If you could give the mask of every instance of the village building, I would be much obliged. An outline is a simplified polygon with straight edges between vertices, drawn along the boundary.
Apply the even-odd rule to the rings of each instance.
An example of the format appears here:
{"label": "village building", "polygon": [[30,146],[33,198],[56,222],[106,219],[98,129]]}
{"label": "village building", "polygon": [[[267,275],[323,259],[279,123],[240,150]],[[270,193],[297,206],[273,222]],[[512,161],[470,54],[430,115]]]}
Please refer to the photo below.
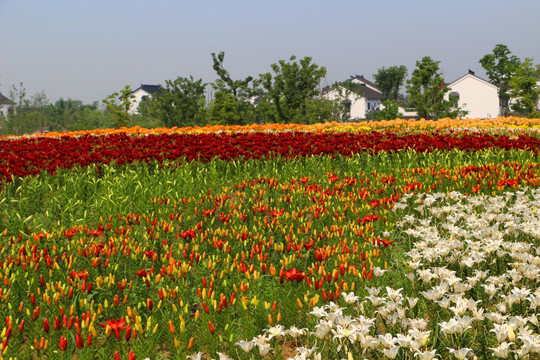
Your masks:
{"label": "village building", "polygon": [[458,98],[458,107],[468,112],[465,117],[470,118],[494,118],[499,116],[499,107],[498,88],[489,82],[475,75],[474,71],[469,70],[468,73],[451,83],[447,84],[449,91],[446,95],[447,101],[451,95]]}

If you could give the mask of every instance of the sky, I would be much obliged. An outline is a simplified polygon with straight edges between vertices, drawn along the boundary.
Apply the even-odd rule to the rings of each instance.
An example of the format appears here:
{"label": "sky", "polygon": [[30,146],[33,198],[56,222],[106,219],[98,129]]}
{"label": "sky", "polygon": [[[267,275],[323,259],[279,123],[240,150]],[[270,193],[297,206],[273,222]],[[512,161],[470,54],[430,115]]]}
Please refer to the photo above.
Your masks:
{"label": "sky", "polygon": [[0,92],[8,97],[12,85],[23,83],[29,97],[43,90],[52,104],[60,98],[82,100],[86,105],[101,100],[129,84],[133,90],[143,84],[165,84],[166,80],[192,76],[209,83],[218,79],[213,69],[211,53],[225,52],[224,66],[235,80],[272,71],[270,65],[282,59],[311,57],[313,62],[327,68],[326,86],[354,75],[363,75],[370,80],[381,67],[406,65],[410,77],[417,61],[426,55],[440,62],[440,70],[448,83],[472,70],[482,77],[486,76],[478,60],[492,51],[496,44],[504,44],[519,58],[531,57],[540,64],[540,0],[370,0],[274,0],[270,1],[250,0],[144,0],[0,0]]}

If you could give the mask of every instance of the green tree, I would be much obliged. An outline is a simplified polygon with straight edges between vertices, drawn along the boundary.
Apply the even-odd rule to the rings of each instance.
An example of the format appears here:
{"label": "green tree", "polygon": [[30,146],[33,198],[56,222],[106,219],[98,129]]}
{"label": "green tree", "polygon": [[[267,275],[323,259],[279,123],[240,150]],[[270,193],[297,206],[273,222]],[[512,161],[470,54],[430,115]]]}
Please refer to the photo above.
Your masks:
{"label": "green tree", "polygon": [[291,56],[288,62],[281,60],[277,63],[271,65],[274,75],[267,73],[260,75],[260,82],[267,92],[275,107],[280,121],[285,123],[294,122],[303,123],[308,121],[306,117],[308,111],[307,104],[308,100],[314,99],[320,92],[318,88],[321,80],[326,74],[326,68],[313,63],[311,57],[305,57],[297,62],[295,56]]}
{"label": "green tree", "polygon": [[386,100],[381,104],[385,107],[383,109],[374,111],[374,117],[378,120],[390,120],[400,118],[404,117],[403,116],[403,114],[399,112],[399,107],[398,103],[394,100]]}
{"label": "green tree", "polygon": [[33,116],[35,119],[35,123],[37,126],[36,131],[43,132],[49,126],[48,115],[49,105],[49,101],[44,91],[43,90],[36,93],[32,96],[30,105],[32,110]]}
{"label": "green tree", "polygon": [[403,66],[392,66],[388,68],[379,68],[377,74],[373,75],[375,80],[375,84],[379,87],[382,92],[383,100],[392,100],[397,101],[399,97],[399,91],[404,82],[405,78],[407,74],[407,67]]}
{"label": "green tree", "polygon": [[341,120],[338,111],[337,102],[322,98],[315,98],[306,100],[306,110],[305,123],[311,124],[324,122],[331,121],[336,121]]}
{"label": "green tree", "polygon": [[110,95],[102,101],[106,106],[107,109],[111,114],[114,120],[114,124],[116,128],[128,126],[131,118],[130,111],[133,105],[132,100],[136,97],[132,93],[131,87],[127,84],[125,88],[120,91],[120,93],[116,92]]}
{"label": "green tree", "polygon": [[102,111],[97,108],[97,104],[93,104],[91,105],[86,105],[77,111],[76,116],[76,122],[67,130],[91,130],[100,128],[105,129],[110,128],[115,126],[115,120],[110,112],[106,111]]}
{"label": "green tree", "polygon": [[244,80],[233,80],[228,71],[224,67],[223,62],[224,64],[225,54],[222,50],[219,54],[212,53],[213,67],[222,83],[219,86],[219,90],[231,93],[237,100],[243,100],[248,99],[253,96],[257,94],[257,90],[250,87],[250,85],[253,81],[253,77],[251,76],[246,77]]}
{"label": "green tree", "polygon": [[82,101],[69,99],[65,100],[63,98],[59,98],[55,103],[50,106],[50,117],[51,129],[58,131],[64,131],[72,128],[76,126],[77,120],[77,115],[80,111],[84,105],[83,105]]}
{"label": "green tree", "polygon": [[540,86],[539,82],[540,74],[540,64],[534,65],[532,58],[525,58],[524,62],[518,67],[509,83],[510,87],[510,95],[515,101],[511,106],[512,109],[520,115],[532,117],[540,117],[540,112],[538,108],[538,104],[540,95]]}
{"label": "green tree", "polygon": [[242,80],[233,80],[224,66],[225,53],[222,51],[217,54],[212,53],[213,67],[219,77],[212,86],[214,91],[213,99],[207,111],[209,122],[214,124],[233,125],[252,123],[256,121],[256,112],[255,105],[253,100],[256,96],[261,95],[261,91],[253,80],[253,76],[249,76]]}
{"label": "green tree", "polygon": [[221,90],[217,90],[214,94],[214,97],[211,105],[207,110],[208,119],[211,124],[220,125],[242,125],[247,123],[249,119],[253,119],[254,106],[247,101],[240,101],[229,92]]}
{"label": "green tree", "polygon": [[407,92],[410,103],[416,108],[418,117],[426,119],[435,119],[447,117],[458,117],[463,116],[467,113],[457,107],[457,98],[451,97],[447,101],[444,96],[449,90],[445,83],[441,73],[439,73],[439,61],[435,61],[427,56],[416,62],[416,69],[413,71],[411,79],[407,81]]}
{"label": "green tree", "polygon": [[160,92],[155,93],[151,99],[147,100],[146,108],[148,113],[162,121],[164,125],[168,127],[181,126],[203,125],[205,121],[204,115],[205,97],[205,90],[206,84],[202,82],[202,79],[196,80],[191,75],[189,78],[179,77],[175,80],[168,80],[165,82],[166,86],[160,90]]}
{"label": "green tree", "polygon": [[17,135],[44,131],[49,124],[49,101],[44,91],[37,92],[28,99],[26,96],[26,90],[23,83],[20,83],[19,87],[12,85],[10,92],[10,99],[16,103],[16,110],[12,113],[8,114],[8,121],[3,126],[3,134],[13,134]]}
{"label": "green tree", "polygon": [[519,67],[521,62],[519,58],[514,55],[512,55],[508,47],[502,44],[497,44],[493,50],[493,53],[487,54],[478,61],[486,71],[491,83],[498,87],[499,105],[501,116],[506,116],[508,111],[510,95],[510,81]]}

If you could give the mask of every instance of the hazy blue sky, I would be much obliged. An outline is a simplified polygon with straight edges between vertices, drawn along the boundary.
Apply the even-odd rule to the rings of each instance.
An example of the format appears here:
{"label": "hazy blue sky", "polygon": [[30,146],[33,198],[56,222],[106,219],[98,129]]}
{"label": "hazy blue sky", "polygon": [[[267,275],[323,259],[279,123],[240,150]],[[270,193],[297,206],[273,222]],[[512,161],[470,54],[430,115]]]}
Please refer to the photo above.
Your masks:
{"label": "hazy blue sky", "polygon": [[453,81],[471,69],[481,76],[485,74],[477,61],[500,43],[507,45],[512,52],[520,58],[531,57],[540,63],[540,0],[373,0],[369,1],[359,0],[274,0],[270,1],[248,0],[153,0],[92,0],[0,0],[0,91],[7,96],[12,84],[24,83],[29,95],[43,89],[52,103],[61,97],[83,100],[86,104],[101,99],[127,85],[135,88],[142,84],[163,84],[165,80],[192,75],[207,82],[215,81],[216,76],[212,68],[211,52],[226,51],[225,65],[235,79],[270,71],[270,64],[294,55],[298,57],[311,56],[314,62],[327,68],[327,84],[362,73],[370,80],[379,67],[405,65],[411,74],[417,60],[427,55],[438,61],[446,80]]}

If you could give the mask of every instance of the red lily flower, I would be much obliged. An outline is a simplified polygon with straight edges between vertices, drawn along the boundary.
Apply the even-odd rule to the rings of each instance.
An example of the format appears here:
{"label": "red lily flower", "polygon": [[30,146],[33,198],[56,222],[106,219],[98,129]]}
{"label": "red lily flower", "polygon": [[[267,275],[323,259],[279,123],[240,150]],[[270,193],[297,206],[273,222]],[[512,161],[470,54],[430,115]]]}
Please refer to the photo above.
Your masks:
{"label": "red lily flower", "polygon": [[73,270],[72,270],[69,275],[72,279],[78,278],[84,280],[86,280],[88,276],[88,274],[87,270],[81,271],[82,272],[77,272]]}
{"label": "red lily flower", "polygon": [[300,282],[305,279],[307,275],[295,268],[291,269],[283,272],[280,277],[280,281],[283,282],[283,278],[284,278],[288,281],[295,281]]}
{"label": "red lily flower", "polygon": [[107,319],[106,324],[97,324],[103,327],[105,329],[109,326],[110,326],[112,331],[114,332],[117,339],[121,341],[120,331],[124,330],[125,320],[126,319],[122,318],[118,320],[114,319],[108,320]]}
{"label": "red lily flower", "polygon": [[141,278],[143,278],[153,273],[154,269],[153,266],[150,270],[142,269],[136,271],[136,275],[140,277]]}

